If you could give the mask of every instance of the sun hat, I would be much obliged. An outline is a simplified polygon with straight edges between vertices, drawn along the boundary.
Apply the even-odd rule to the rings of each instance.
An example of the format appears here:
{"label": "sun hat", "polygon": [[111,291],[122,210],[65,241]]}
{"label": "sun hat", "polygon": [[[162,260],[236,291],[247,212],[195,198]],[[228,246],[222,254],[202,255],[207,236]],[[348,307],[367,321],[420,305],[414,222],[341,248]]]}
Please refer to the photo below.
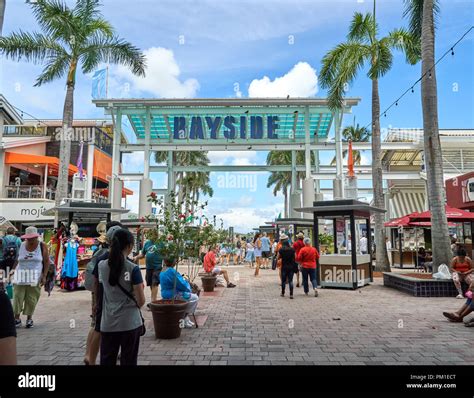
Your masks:
{"label": "sun hat", "polygon": [[23,239],[31,239],[39,237],[40,235],[38,232],[37,228],[33,226],[30,226],[25,229],[25,234],[20,237]]}
{"label": "sun hat", "polygon": [[107,239],[105,234],[101,234],[97,239],[97,241],[98,241],[103,244],[104,243],[106,243]]}
{"label": "sun hat", "polygon": [[280,235],[280,240],[287,240],[289,239],[287,235],[283,233],[283,234]]}
{"label": "sun hat", "polygon": [[297,235],[298,238],[304,238],[304,234],[301,232],[300,231]]}
{"label": "sun hat", "polygon": [[122,227],[118,225],[114,225],[108,229],[106,234],[106,238],[109,243],[111,242],[113,238],[115,233],[119,230],[123,228]]}

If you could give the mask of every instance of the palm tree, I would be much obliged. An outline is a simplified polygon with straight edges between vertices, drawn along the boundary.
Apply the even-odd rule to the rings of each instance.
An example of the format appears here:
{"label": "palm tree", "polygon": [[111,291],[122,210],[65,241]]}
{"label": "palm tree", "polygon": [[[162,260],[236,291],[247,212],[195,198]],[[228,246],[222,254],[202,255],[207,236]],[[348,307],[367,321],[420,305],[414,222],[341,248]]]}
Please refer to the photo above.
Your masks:
{"label": "palm tree", "polygon": [[435,19],[439,12],[439,2],[435,0],[405,0],[405,9],[404,16],[409,16],[410,30],[413,36],[421,39],[421,51],[422,69],[421,90],[423,117],[424,143],[424,155],[427,177],[427,187],[429,204],[432,215],[431,225],[433,256],[433,272],[437,272],[439,264],[449,264],[452,254],[450,247],[448,226],[445,209],[446,197],[444,186],[443,166],[438,124],[437,87],[434,49],[435,45]]}
{"label": "palm tree", "polygon": [[[274,185],[275,185],[273,192],[275,197],[279,192],[283,193],[285,200],[285,204],[284,213],[286,218],[288,216],[289,208],[288,198],[289,196],[289,187],[291,190],[291,171],[286,172],[271,172],[267,184],[267,189]],[[273,150],[268,153],[266,161],[268,165],[291,165],[291,151],[283,151]],[[295,189],[302,187],[302,182],[306,176],[304,171],[297,171],[296,176],[296,180],[297,186],[293,188]],[[304,151],[296,151],[296,165],[305,165],[305,155]],[[311,163],[314,164],[314,153],[311,151]]]}
{"label": "palm tree", "polygon": [[274,185],[273,194],[275,197],[280,191],[284,196],[284,218],[288,218],[288,193],[289,195],[288,189],[291,184],[291,174],[287,172],[271,172],[270,176],[269,176],[267,184],[267,189]]}
{"label": "palm tree", "polygon": [[[381,153],[380,118],[380,106],[378,82],[391,68],[393,58],[392,49],[398,49],[404,51],[408,62],[412,64],[416,63],[419,53],[417,43],[408,31],[401,29],[396,29],[381,39],[377,38],[378,28],[375,18],[375,1],[374,3],[374,13],[361,14],[355,13],[352,20],[347,37],[347,41],[338,45],[327,53],[323,59],[320,79],[322,87],[328,89],[328,102],[331,109],[335,110],[343,108],[343,97],[345,85],[350,84],[355,78],[359,70],[367,63],[369,67],[367,75],[372,83],[372,177],[375,207],[385,208],[383,192]],[[385,244],[384,216],[380,213],[375,213],[376,271],[390,271],[390,267]]]}
{"label": "palm tree", "polygon": [[68,169],[70,161],[71,141],[67,133],[72,126],[73,118],[74,93],[77,71],[80,66],[84,74],[91,73],[104,61],[129,67],[135,75],[144,76],[145,72],[145,57],[138,48],[116,36],[113,28],[109,22],[105,20],[99,10],[99,0],[76,0],[75,7],[71,9],[62,0],[39,0],[31,4],[34,16],[43,33],[14,32],[10,36],[0,38],[0,53],[14,60],[24,60],[39,64],[44,64],[44,68],[40,76],[36,80],[35,87],[66,77],[66,93],[63,110],[62,125],[64,134],[60,142],[60,161],[56,199],[57,204],[68,195]]}
{"label": "palm tree", "polygon": [[[358,123],[356,126],[349,126],[344,128],[342,132],[342,140],[346,142],[350,141],[355,142],[368,142],[370,137],[370,131],[365,127],[360,127]],[[358,150],[353,150],[353,156],[354,164],[361,165],[361,152]],[[343,157],[344,159],[347,155],[348,150],[343,150]],[[336,161],[336,157],[335,156],[331,162],[331,165],[335,165]]]}
{"label": "palm tree", "polygon": [[[209,185],[209,173],[201,172],[177,172],[176,184],[178,188],[178,203],[184,203],[184,199],[192,194],[192,190],[194,185],[201,183],[196,189],[202,193],[208,194],[213,192]],[[197,151],[173,151],[173,165],[180,166],[205,166],[209,164],[209,160],[207,152]],[[168,158],[168,151],[159,151],[155,153],[155,161],[158,163],[166,162]],[[197,199],[199,196],[196,191]]]}

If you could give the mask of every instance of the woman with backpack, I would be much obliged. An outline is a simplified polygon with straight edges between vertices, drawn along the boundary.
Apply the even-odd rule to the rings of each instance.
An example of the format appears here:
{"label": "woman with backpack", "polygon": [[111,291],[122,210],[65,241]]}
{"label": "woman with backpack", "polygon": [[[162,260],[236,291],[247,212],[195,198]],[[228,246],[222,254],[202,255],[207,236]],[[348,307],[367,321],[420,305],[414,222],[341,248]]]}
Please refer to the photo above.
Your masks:
{"label": "woman with backpack", "polygon": [[22,313],[27,316],[26,328],[33,328],[33,315],[41,294],[41,288],[45,283],[49,265],[49,256],[48,249],[45,243],[39,241],[39,234],[36,227],[31,226],[26,228],[25,233],[21,238],[26,240],[20,245],[18,257],[11,272],[13,276],[14,293],[13,306],[15,318],[15,326],[20,327],[22,322],[20,317]]}
{"label": "woman with backpack", "polygon": [[119,229],[114,233],[110,247],[108,259],[99,262],[98,267],[99,283],[103,286],[102,311],[100,326],[101,335],[100,358],[100,365],[116,365],[119,349],[121,353],[120,365],[137,365],[137,361],[140,338],[144,330],[143,320],[140,309],[145,303],[143,280],[139,266],[128,260],[128,255],[132,252],[134,245],[134,237],[127,229]]}

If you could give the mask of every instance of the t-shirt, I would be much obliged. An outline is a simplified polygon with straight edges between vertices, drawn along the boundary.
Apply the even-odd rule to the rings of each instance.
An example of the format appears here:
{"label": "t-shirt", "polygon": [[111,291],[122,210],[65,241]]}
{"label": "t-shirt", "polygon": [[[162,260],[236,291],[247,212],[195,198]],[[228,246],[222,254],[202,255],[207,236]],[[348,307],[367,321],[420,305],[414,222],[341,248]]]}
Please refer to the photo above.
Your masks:
{"label": "t-shirt", "polygon": [[162,269],[163,258],[159,251],[160,245],[153,242],[149,240],[147,240],[144,245],[142,252],[145,256],[146,262],[146,269],[152,269],[158,271]]}
{"label": "t-shirt", "polygon": [[213,268],[214,269],[216,262],[216,256],[213,250],[212,250],[208,252],[204,258],[203,266],[205,271],[208,272],[212,272]]}
{"label": "t-shirt", "polygon": [[263,237],[259,240],[261,240],[261,248],[262,252],[269,252],[270,250],[270,241],[268,237]]}
{"label": "t-shirt", "polygon": [[188,281],[187,281],[173,268],[169,268],[164,272],[160,272],[160,277],[161,295],[163,299],[172,299],[174,292],[175,297],[179,292],[185,300],[190,300],[192,290]]}
{"label": "t-shirt", "polygon": [[[127,296],[117,285],[113,286],[109,284],[109,280],[110,269],[108,263],[109,260],[103,260],[98,264],[99,280],[103,287],[103,295],[101,325],[101,332],[116,332],[133,330],[141,326],[142,322],[140,312],[134,301]],[[124,264],[124,268],[122,274],[119,279],[119,284],[133,295],[133,286],[143,284],[143,279],[139,267],[127,259]]]}
{"label": "t-shirt", "polygon": [[295,250],[291,247],[283,247],[279,249],[279,254],[282,260],[282,268],[285,269],[290,269],[290,270],[294,269],[295,261]]}

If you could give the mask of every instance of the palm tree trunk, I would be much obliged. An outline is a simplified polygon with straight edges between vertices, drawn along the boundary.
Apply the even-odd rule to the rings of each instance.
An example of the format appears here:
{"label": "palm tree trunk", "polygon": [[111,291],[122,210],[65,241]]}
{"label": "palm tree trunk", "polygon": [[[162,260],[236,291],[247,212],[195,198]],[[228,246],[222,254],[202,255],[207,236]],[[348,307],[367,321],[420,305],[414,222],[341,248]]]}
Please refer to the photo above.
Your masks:
{"label": "palm tree trunk", "polygon": [[70,162],[71,146],[71,141],[73,137],[69,134],[73,124],[73,107],[74,99],[75,77],[76,64],[73,60],[68,75],[67,88],[63,111],[62,129],[63,127],[62,136],[60,142],[60,160],[58,176],[58,181],[55,201],[58,206],[60,201],[68,196],[68,171]]}
{"label": "palm tree trunk", "polygon": [[424,155],[427,178],[428,198],[431,212],[433,263],[433,272],[437,272],[439,264],[449,264],[452,252],[450,246],[448,225],[445,210],[446,196],[444,188],[442,153],[439,135],[437,100],[437,86],[434,62],[434,46],[435,42],[433,12],[433,0],[424,0],[423,11],[421,44],[422,54],[422,77],[421,86],[424,138]]}
{"label": "palm tree trunk", "polygon": [[4,18],[6,5],[6,0],[0,0],[0,36],[2,35],[3,29]]}
{"label": "palm tree trunk", "polygon": [[[381,155],[380,113],[380,104],[378,84],[378,80],[373,78],[372,83],[372,173],[374,206],[380,208],[385,208],[385,203],[383,193],[383,181]],[[390,268],[385,241],[384,213],[374,213],[375,223],[376,264],[375,269],[380,272],[390,272]]]}
{"label": "palm tree trunk", "polygon": [[285,187],[284,190],[284,218],[288,218],[288,187]]}

